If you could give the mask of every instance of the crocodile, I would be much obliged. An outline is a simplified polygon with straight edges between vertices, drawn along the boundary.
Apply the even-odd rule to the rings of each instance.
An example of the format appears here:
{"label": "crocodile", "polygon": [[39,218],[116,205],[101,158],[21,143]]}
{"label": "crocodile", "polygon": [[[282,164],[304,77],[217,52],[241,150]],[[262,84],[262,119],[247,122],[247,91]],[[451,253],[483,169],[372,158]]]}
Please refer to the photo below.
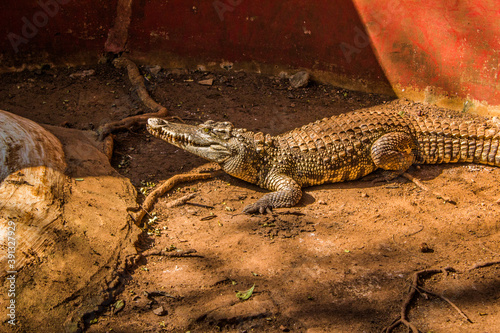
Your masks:
{"label": "crocodile", "polygon": [[198,125],[190,125],[170,122],[157,118],[148,118],[147,129],[152,135],[178,147],[221,165],[222,169],[230,175],[272,191],[244,208],[245,213],[268,213],[273,208],[296,206],[302,195],[302,187],[355,180],[365,176],[378,169],[383,169],[382,175],[387,181],[404,173],[412,164],[433,164],[466,162],[500,166],[500,126],[492,120],[456,120],[434,115],[421,115],[400,111],[364,109],[326,118],[275,136],[234,127],[231,122],[216,122],[210,120]]}

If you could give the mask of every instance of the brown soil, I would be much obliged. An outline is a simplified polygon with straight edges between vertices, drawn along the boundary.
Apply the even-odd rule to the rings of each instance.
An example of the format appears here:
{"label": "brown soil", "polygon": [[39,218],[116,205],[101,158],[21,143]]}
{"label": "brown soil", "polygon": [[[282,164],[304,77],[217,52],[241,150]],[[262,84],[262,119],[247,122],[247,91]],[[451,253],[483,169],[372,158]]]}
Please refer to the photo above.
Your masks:
{"label": "brown soil", "polygon": [[[440,298],[420,296],[410,309],[409,318],[422,332],[495,332],[500,326],[500,264],[467,272],[473,264],[500,259],[500,209],[499,168],[471,165],[437,165],[410,169],[410,173],[456,201],[456,205],[448,203],[400,178],[390,183],[374,183],[370,179],[307,188],[298,207],[276,210],[272,215],[252,216],[240,214],[242,208],[266,193],[262,189],[226,175],[211,180],[180,185],[156,204],[152,218],[138,245],[139,252],[151,248],[192,252],[180,257],[151,255],[143,257],[123,280],[123,292],[112,302],[123,301],[124,307],[116,311],[114,304],[104,307],[99,316],[86,318],[86,332],[287,332],[377,332],[397,318],[414,272],[426,268],[454,267],[458,272],[431,276],[423,281],[426,288],[451,300],[472,320],[470,324]],[[144,68],[152,97],[169,109],[170,115],[191,124],[209,119],[231,121],[235,126],[276,134],[324,117],[370,106],[439,112],[456,117],[452,112],[405,101],[390,101],[391,97],[349,91],[326,85],[312,84],[305,88],[289,89],[288,80],[234,72],[213,73],[164,70],[155,75]],[[125,73],[103,64],[91,76],[71,78],[70,74],[79,73],[86,68],[2,74],[0,89],[0,108],[42,123],[79,129],[95,129],[104,123],[147,111],[130,90]],[[173,175],[201,166],[205,161],[151,137],[142,127],[116,134],[113,166],[143,193]],[[196,193],[193,204],[166,209],[166,203],[189,193]],[[245,291],[256,285],[250,300],[240,302],[235,291]],[[214,78],[213,86],[204,86],[198,81]],[[24,321],[37,315],[23,313]]]}

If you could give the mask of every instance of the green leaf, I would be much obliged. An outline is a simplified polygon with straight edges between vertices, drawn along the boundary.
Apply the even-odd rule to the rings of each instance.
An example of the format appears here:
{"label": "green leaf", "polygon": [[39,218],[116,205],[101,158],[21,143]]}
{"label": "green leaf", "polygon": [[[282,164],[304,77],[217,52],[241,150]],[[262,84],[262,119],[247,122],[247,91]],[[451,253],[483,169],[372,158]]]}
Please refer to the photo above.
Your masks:
{"label": "green leaf", "polygon": [[123,308],[124,306],[124,301],[122,300],[118,300],[118,301],[114,303],[115,310],[117,311]]}
{"label": "green leaf", "polygon": [[239,291],[236,293],[236,297],[243,301],[244,300],[248,300],[252,295],[255,287],[255,283],[251,288],[245,291]]}

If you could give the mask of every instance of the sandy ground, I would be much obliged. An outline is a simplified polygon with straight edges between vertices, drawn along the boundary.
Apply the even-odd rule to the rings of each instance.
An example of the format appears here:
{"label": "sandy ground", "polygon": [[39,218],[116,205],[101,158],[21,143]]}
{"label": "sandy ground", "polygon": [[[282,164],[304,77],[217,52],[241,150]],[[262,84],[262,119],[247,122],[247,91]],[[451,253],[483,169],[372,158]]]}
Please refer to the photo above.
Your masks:
{"label": "sandy ground", "polygon": [[[370,179],[307,188],[298,207],[275,210],[272,215],[252,216],[241,214],[242,208],[264,194],[264,190],[226,175],[204,181],[181,184],[157,203],[137,246],[140,252],[150,249],[167,250],[166,255],[146,255],[121,278],[123,291],[96,316],[86,318],[86,332],[379,332],[397,318],[415,272],[423,269],[453,267],[455,272],[433,275],[421,280],[428,291],[446,297],[470,318],[470,323],[441,298],[423,294],[410,306],[409,319],[423,332],[497,332],[500,328],[500,264],[469,271],[473,265],[500,259],[500,209],[499,168],[459,164],[412,167],[409,172],[423,181],[427,186],[452,198],[457,204],[449,203],[401,178],[389,183],[375,183]],[[171,116],[191,124],[209,119],[231,121],[235,126],[276,134],[327,116],[371,106],[437,112],[455,116],[452,112],[404,101],[391,101],[391,97],[360,93],[312,83],[307,88],[291,89],[286,79],[233,72],[216,73],[190,72],[181,69],[154,71],[142,68],[148,79],[148,87],[153,98],[168,108]],[[102,64],[92,75],[69,77],[90,68],[39,71],[1,75],[0,108],[42,123],[79,129],[94,129],[107,122],[147,111],[136,98],[123,72]],[[141,127],[116,134],[113,166],[138,189],[140,203],[146,193],[170,176],[201,166],[205,161],[152,137]],[[166,209],[167,202],[195,192],[192,204]],[[236,297],[236,292],[249,290],[253,286],[253,295],[244,302]],[[202,85],[197,82],[213,78],[213,85]],[[25,321],[37,314],[24,313]]]}

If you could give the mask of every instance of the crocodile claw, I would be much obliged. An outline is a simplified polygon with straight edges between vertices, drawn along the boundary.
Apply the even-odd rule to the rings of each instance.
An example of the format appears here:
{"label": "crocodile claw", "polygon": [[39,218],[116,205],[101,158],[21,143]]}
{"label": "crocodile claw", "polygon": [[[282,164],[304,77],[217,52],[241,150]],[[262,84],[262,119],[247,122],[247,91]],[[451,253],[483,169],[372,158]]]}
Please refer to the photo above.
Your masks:
{"label": "crocodile claw", "polygon": [[255,214],[253,213],[259,214],[272,213],[272,207],[267,203],[259,201],[256,202],[247,206],[243,209],[243,212],[247,214]]}

